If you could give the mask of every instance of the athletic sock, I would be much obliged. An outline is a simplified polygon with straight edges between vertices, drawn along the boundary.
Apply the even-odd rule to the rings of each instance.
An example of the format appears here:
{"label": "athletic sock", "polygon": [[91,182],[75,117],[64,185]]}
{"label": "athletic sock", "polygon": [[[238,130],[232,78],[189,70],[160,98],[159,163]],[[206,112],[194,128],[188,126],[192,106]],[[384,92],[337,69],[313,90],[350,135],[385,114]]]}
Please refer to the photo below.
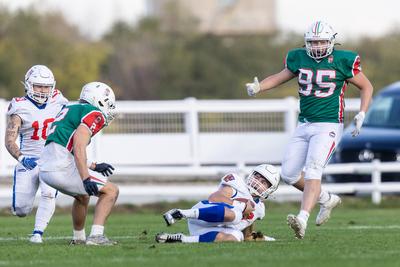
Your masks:
{"label": "athletic sock", "polygon": [[330,195],[328,191],[322,190],[321,191],[318,201],[319,204],[322,205],[328,201],[330,200]]}
{"label": "athletic sock", "polygon": [[55,208],[55,198],[51,197],[45,197],[41,196],[39,202],[38,207],[35,218],[35,225],[34,229],[35,231],[39,231],[43,233],[47,226],[54,212]]}
{"label": "athletic sock", "polygon": [[184,217],[187,218],[197,219],[199,215],[199,209],[191,209],[181,210],[181,209],[179,210]]}
{"label": "athletic sock", "polygon": [[301,210],[297,216],[298,219],[303,223],[304,223],[305,226],[307,226],[307,222],[310,215],[307,211],[303,210]]}
{"label": "athletic sock", "polygon": [[92,225],[90,236],[101,235],[105,234],[104,233],[104,226],[102,225]]}
{"label": "athletic sock", "polygon": [[199,241],[199,236],[187,236],[183,235],[182,238],[182,242],[185,243],[198,243]]}
{"label": "athletic sock", "polygon": [[81,229],[83,230],[73,230],[73,240],[86,240],[86,238],[85,229]]}

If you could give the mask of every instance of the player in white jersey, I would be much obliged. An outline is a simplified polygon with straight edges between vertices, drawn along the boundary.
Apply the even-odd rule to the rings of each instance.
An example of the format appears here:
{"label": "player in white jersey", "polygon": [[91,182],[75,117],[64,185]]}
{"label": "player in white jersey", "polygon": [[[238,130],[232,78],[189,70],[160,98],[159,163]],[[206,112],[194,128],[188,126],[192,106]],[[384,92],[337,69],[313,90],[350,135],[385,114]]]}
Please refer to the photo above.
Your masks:
{"label": "player in white jersey", "polygon": [[[18,162],[14,171],[14,178],[12,204],[12,213],[17,216],[24,217],[30,213],[32,209],[35,196],[38,189],[40,186],[41,194],[36,215],[33,233],[30,239],[31,243],[42,243],[42,235],[54,212],[55,208],[55,198],[57,191],[41,181],[39,178],[39,171],[37,165],[38,160],[47,137],[47,131],[57,114],[68,101],[55,86],[56,82],[52,72],[49,68],[43,65],[34,65],[26,72],[24,83],[26,96],[13,98],[9,105],[7,113],[8,117],[8,122],[5,137],[5,144],[8,151]],[[17,146],[17,139],[19,135],[21,145]]]}
{"label": "player in white jersey", "polygon": [[156,241],[160,243],[168,243],[181,242],[186,243],[209,242],[222,242],[231,241],[235,242],[255,240],[271,241],[275,239],[254,232],[254,221],[263,219],[265,215],[265,206],[262,201],[277,189],[280,179],[280,175],[274,166],[263,164],[256,167],[250,175],[245,179],[236,174],[228,174],[223,177],[217,191],[211,194],[207,200],[200,201],[190,209],[173,209],[165,213],[163,216],[168,226],[183,218],[188,219],[188,224],[189,236],[179,233],[174,234],[160,233],[156,235]]}

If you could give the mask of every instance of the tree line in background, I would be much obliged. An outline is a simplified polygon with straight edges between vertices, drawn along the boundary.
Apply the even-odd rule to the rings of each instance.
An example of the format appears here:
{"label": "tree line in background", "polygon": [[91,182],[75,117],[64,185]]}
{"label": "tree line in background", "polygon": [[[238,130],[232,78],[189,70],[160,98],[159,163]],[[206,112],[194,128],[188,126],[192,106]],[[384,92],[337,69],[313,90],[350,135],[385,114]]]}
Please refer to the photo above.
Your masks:
{"label": "tree line in background", "polygon": [[[80,35],[78,30],[66,22],[60,14],[39,14],[34,11],[19,11],[14,14],[1,7],[0,12],[0,97],[8,99],[24,94],[21,82],[28,68],[35,64],[43,64],[49,66],[55,74],[57,85],[69,99],[73,100],[78,98],[82,85],[89,81],[98,80],[108,83],[113,87],[119,100],[180,99],[188,97],[195,97],[201,99],[231,99],[248,98],[243,85],[257,76],[261,79],[267,75],[280,71],[283,67],[284,57],[289,49],[303,46],[303,39],[301,35],[276,33],[269,35],[217,36],[197,33],[194,29],[195,20],[172,9],[159,18],[144,17],[135,27],[121,22],[115,24],[110,31],[97,41],[90,40]],[[397,49],[400,45],[400,33],[394,32],[380,38],[364,38],[347,42],[339,48],[357,50],[361,57],[364,71],[377,89],[400,79],[400,54]],[[278,98],[297,95],[297,85],[292,81],[259,97]],[[356,89],[350,88],[346,94],[347,97],[355,97],[359,95]]]}

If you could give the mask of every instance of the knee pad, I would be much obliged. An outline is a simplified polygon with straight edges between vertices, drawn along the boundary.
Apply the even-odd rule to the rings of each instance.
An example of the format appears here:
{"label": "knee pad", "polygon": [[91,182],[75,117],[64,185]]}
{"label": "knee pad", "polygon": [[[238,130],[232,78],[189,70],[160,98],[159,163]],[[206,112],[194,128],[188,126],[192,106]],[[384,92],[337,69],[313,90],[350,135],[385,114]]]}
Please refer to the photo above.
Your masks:
{"label": "knee pad", "polygon": [[295,175],[286,174],[283,170],[282,168],[281,176],[282,180],[287,184],[291,185],[295,184],[300,180],[301,176],[301,174]]}
{"label": "knee pad", "polygon": [[308,164],[307,164],[304,171],[305,173],[304,179],[321,179],[324,167],[323,165],[316,161],[312,161]]}

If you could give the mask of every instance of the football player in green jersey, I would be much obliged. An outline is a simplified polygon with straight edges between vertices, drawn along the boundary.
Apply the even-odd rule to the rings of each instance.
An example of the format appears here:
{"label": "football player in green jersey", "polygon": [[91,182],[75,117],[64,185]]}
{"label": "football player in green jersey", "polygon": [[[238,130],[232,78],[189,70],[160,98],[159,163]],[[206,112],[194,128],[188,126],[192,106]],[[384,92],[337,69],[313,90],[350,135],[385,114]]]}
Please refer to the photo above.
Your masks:
{"label": "football player in green jersey", "polygon": [[[73,229],[73,238],[70,244],[105,245],[112,245],[116,243],[104,236],[104,224],[112,209],[118,196],[118,186],[108,181],[107,176],[111,175],[114,169],[110,164],[88,162],[87,158],[86,149],[92,137],[111,122],[114,118],[115,98],[113,91],[108,85],[98,82],[90,82],[83,87],[78,104],[65,106],[56,117],[51,127],[39,162],[40,176],[45,183],[58,190],[75,198],[72,209]],[[84,229],[88,205],[90,196],[98,196],[91,233],[87,238]]]}
{"label": "football player in green jersey", "polygon": [[311,25],[304,35],[305,43],[305,48],[295,49],[289,51],[286,57],[284,69],[280,72],[267,77],[260,82],[255,77],[253,83],[246,84],[248,95],[253,96],[260,92],[266,91],[276,87],[296,77],[298,78],[300,105],[299,123],[286,149],[282,163],[281,176],[286,183],[293,185],[303,192],[303,196],[299,215],[288,215],[287,222],[294,231],[296,237],[300,239],[304,238],[306,228],[309,215],[316,203],[320,203],[320,210],[316,219],[316,224],[321,225],[329,219],[332,209],[342,202],[338,196],[321,189],[321,178],[323,170],[341,138],[343,130],[344,102],[344,93],[348,83],[355,85],[360,91],[361,101],[359,113],[354,118],[355,128],[352,134],[356,137],[359,133],[373,93],[373,87],[368,79],[361,70],[359,55],[351,51],[339,50],[334,48],[336,34],[330,25],[324,22],[318,21]]}

